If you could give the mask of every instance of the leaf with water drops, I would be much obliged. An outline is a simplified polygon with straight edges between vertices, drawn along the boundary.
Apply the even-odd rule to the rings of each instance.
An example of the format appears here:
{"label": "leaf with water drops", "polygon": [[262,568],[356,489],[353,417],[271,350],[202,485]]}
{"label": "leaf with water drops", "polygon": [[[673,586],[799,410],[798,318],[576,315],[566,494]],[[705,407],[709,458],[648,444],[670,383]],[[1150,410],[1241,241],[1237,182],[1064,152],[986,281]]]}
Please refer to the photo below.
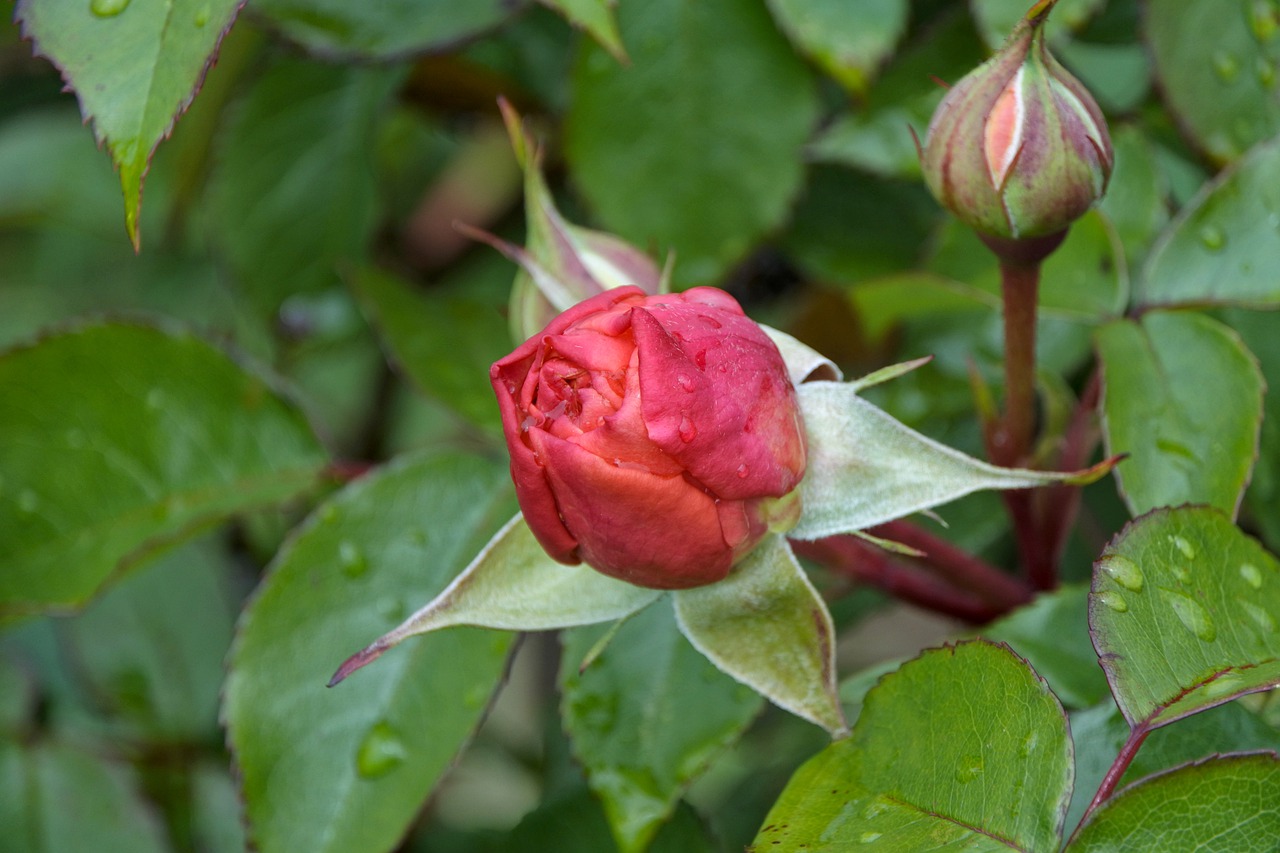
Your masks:
{"label": "leaf with water drops", "polygon": [[758,713],[763,702],[756,692],[726,676],[690,645],[677,629],[670,606],[655,605],[626,620],[607,641],[607,647],[579,672],[592,649],[614,629],[600,625],[565,631],[560,675],[563,723],[572,741],[573,752],[585,769],[589,783],[601,800],[620,851],[642,851],[664,823],[670,818],[683,791],[731,743],[737,739]]}
{"label": "leaf with water drops", "polygon": [[1211,504],[1235,516],[1256,457],[1262,413],[1264,386],[1257,362],[1234,331],[1217,321],[1193,312],[1152,311],[1135,320],[1118,321],[1097,331],[1097,345],[1102,366],[1104,431],[1109,454],[1130,454],[1116,469],[1122,495],[1134,516],[1156,507],[1193,503]]}
{"label": "leaf with water drops", "polygon": [[19,0],[15,15],[22,23],[24,36],[33,41],[37,52],[50,58],[77,96],[85,121],[92,120],[97,141],[108,149],[119,173],[124,196],[126,230],[136,249],[140,244],[138,221],[144,179],[156,146],[170,134],[175,122],[192,101],[225,35],[244,0]]}
{"label": "leaf with water drops", "polygon": [[865,94],[876,71],[889,56],[906,31],[909,11],[907,0],[863,0],[854,15],[842,0],[769,0],[769,7],[779,25],[801,51],[852,92]]}
{"label": "leaf with water drops", "polygon": [[967,851],[1058,850],[1073,776],[1072,750],[1063,709],[1042,679],[1006,647],[979,640],[927,651],[887,676],[868,694],[851,738],[830,746],[798,770],[764,822],[755,842],[758,850],[807,851],[963,849]]}
{"label": "leaf with water drops", "polygon": [[834,629],[829,612],[782,536],[770,535],[742,560],[725,581],[672,593],[679,628],[697,650],[728,675],[760,693],[775,704],[840,736],[847,728],[837,693]]}
{"label": "leaf with water drops", "polygon": [[1280,811],[1274,807],[1280,800],[1280,761],[1273,752],[1215,757],[1156,775],[1126,789],[1102,806],[1067,847],[1067,853],[1098,853],[1133,850],[1261,851],[1274,849],[1280,834]]}
{"label": "leaf with water drops", "polygon": [[335,691],[324,688],[334,665],[349,650],[401,621],[412,602],[440,592],[514,507],[507,467],[470,456],[441,455],[406,458],[355,482],[317,509],[281,550],[240,623],[224,692],[223,717],[236,762],[253,845],[261,852],[391,850],[418,813],[425,798],[477,724],[502,673],[512,636],[505,632],[459,629],[419,640]]}
{"label": "leaf with water drops", "polygon": [[1026,488],[1056,482],[1091,482],[1107,472],[1109,463],[1082,472],[1064,473],[999,468],[966,455],[915,432],[857,395],[857,384],[820,381],[801,384],[798,394],[808,437],[808,468],[800,487],[803,511],[799,524],[787,535],[806,540],[861,530],[942,504],[978,490]]}
{"label": "leaf with water drops", "polygon": [[1186,206],[1156,244],[1144,272],[1141,302],[1151,305],[1240,305],[1258,308],[1280,308],[1280,277],[1276,262],[1276,246],[1280,238],[1280,139],[1259,145],[1217,177]]}
{"label": "leaf with water drops", "polygon": [[1095,565],[1090,601],[1090,622],[1095,645],[1118,705],[1132,727],[1154,728],[1246,693],[1268,689],[1280,683],[1280,562],[1231,523],[1228,517],[1209,506],[1156,510],[1129,524],[1107,547]]}
{"label": "leaf with water drops", "polygon": [[1144,28],[1164,98],[1186,132],[1217,162],[1232,161],[1256,143],[1273,137],[1280,129],[1280,80],[1280,2],[1276,0],[1221,0],[1211,3],[1187,3],[1182,0],[1151,0],[1144,16]]}
{"label": "leaf with water drops", "polygon": [[179,539],[203,525],[241,510],[284,501],[315,485],[327,459],[299,408],[265,379],[237,364],[214,346],[189,333],[139,324],[98,324],[56,334],[0,355],[0,472],[0,612],[31,612],[83,603],[115,572],[141,560],[151,548]]}

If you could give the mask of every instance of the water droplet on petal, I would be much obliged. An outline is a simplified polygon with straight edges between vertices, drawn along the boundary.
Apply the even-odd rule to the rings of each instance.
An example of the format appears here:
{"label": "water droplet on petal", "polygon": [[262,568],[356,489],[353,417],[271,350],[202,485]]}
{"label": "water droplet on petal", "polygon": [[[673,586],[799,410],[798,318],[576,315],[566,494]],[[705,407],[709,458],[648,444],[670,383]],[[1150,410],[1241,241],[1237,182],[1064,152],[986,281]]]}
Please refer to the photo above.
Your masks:
{"label": "water droplet on petal", "polygon": [[1207,249],[1213,252],[1218,252],[1224,248],[1226,241],[1226,236],[1221,227],[1213,224],[1206,224],[1200,228],[1198,234],[1201,244]]}
{"label": "water droplet on petal", "polygon": [[691,392],[694,390],[695,386],[694,380],[689,376],[685,374],[677,374],[677,384],[686,392]]}
{"label": "water droplet on petal", "polygon": [[1112,590],[1101,592],[1098,596],[1098,600],[1104,605],[1115,612],[1120,613],[1127,612],[1129,608],[1127,603],[1123,597],[1119,592]]}
{"label": "water droplet on petal", "polygon": [[1193,560],[1196,556],[1196,550],[1192,544],[1186,539],[1176,535],[1169,538],[1172,543],[1185,558]]}
{"label": "water droplet on petal", "polygon": [[1249,602],[1238,599],[1238,602],[1253,621],[1263,632],[1268,634],[1276,632],[1276,622],[1269,612],[1260,606]]}
{"label": "water droplet on petal", "polygon": [[955,775],[957,782],[964,784],[972,781],[981,776],[984,771],[984,765],[982,759],[978,756],[968,756],[960,760],[960,764],[957,768]]}
{"label": "water droplet on petal", "polygon": [[40,501],[36,493],[30,489],[23,489],[19,494],[17,503],[20,511],[28,514],[33,513],[38,509]]}
{"label": "water droplet on petal", "polygon": [[1137,563],[1126,557],[1114,554],[1103,557],[1099,562],[1099,567],[1120,586],[1133,592],[1138,592],[1142,590],[1144,582],[1144,576]]}
{"label": "water droplet on petal", "polygon": [[1246,685],[1244,679],[1239,673],[1228,671],[1220,675],[1211,681],[1204,685],[1203,692],[1207,698],[1219,698],[1237,692]]}
{"label": "water droplet on petal", "polygon": [[100,18],[107,18],[114,17],[122,13],[130,5],[130,0],[91,0],[90,5],[90,10],[93,15]]}
{"label": "water droplet on petal", "polygon": [[687,414],[682,416],[678,430],[681,440],[686,443],[692,442],[697,437],[697,429]]}
{"label": "water droplet on petal", "polygon": [[1239,62],[1233,55],[1224,51],[1218,51],[1212,58],[1213,69],[1219,80],[1225,84],[1232,83],[1239,73]]}
{"label": "water droplet on petal", "polygon": [[355,579],[365,574],[369,568],[368,561],[357,545],[350,541],[344,540],[339,545],[338,551],[339,563],[344,574],[349,578]]}
{"label": "water droplet on petal", "polygon": [[1178,592],[1161,589],[1162,595],[1184,627],[1202,641],[1211,642],[1216,639],[1216,628],[1207,610],[1200,604],[1191,598]]}
{"label": "water droplet on petal", "polygon": [[358,747],[356,765],[358,774],[367,779],[375,779],[386,775],[404,763],[408,756],[407,750],[397,733],[386,721],[380,721],[371,728]]}
{"label": "water droplet on petal", "polygon": [[1245,563],[1240,566],[1239,573],[1243,580],[1251,587],[1256,590],[1261,588],[1263,581],[1262,573],[1256,565],[1249,563]]}
{"label": "water droplet on petal", "polygon": [[743,479],[747,478],[749,474],[749,468],[745,463],[738,466],[736,470],[736,474],[738,478]]}

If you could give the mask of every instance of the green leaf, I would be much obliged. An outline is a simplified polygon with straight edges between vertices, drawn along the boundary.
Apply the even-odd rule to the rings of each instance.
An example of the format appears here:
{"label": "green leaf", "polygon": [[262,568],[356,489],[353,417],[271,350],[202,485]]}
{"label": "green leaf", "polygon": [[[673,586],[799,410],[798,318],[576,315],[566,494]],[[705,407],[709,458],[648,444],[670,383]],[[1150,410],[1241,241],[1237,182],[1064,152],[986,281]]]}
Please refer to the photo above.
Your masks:
{"label": "green leaf", "polygon": [[787,536],[808,540],[861,530],[942,504],[981,489],[1017,489],[1057,482],[1088,482],[1106,472],[1106,464],[1084,472],[1068,473],[999,468],[966,455],[915,432],[860,397],[855,384],[819,381],[805,383],[797,389],[808,440],[807,472],[800,486],[803,513],[799,523]]}
{"label": "green leaf", "polygon": [[217,737],[217,705],[223,677],[223,661],[230,643],[238,604],[227,592],[228,563],[218,544],[207,538],[171,551],[109,589],[81,614],[67,623],[65,641],[72,651],[77,670],[97,700],[145,738],[199,742]]}
{"label": "green leaf", "polygon": [[1202,189],[1164,233],[1153,250],[1144,273],[1143,304],[1240,305],[1262,308],[1280,308],[1280,276],[1275,263],[1275,246],[1280,233],[1280,139],[1255,148]]}
{"label": "green leaf", "polygon": [[855,14],[839,0],[768,0],[770,9],[779,25],[801,51],[847,88],[856,93],[864,93],[878,68],[892,53],[895,46],[905,33],[910,5],[904,0],[871,0],[859,4]]}
{"label": "green leaf", "polygon": [[330,59],[393,59],[416,53],[449,49],[501,23],[517,5],[507,0],[382,0],[376,3],[354,5],[344,0],[254,0],[252,8],[288,37],[315,53]]}
{"label": "green leaf", "polygon": [[1068,853],[1088,853],[1092,851],[1156,850],[1244,851],[1270,849],[1280,835],[1280,812],[1272,806],[1280,797],[1280,760],[1272,753],[1216,757],[1160,774],[1128,788],[1102,806],[1067,848]]}
{"label": "green leaf", "polygon": [[1108,687],[1090,640],[1089,630],[1087,587],[1072,586],[1038,596],[1034,601],[983,629],[982,636],[993,641],[1006,643],[1029,663],[1040,676],[1045,679],[1063,704],[1071,708],[1091,707],[1109,696]]}
{"label": "green leaf", "polygon": [[548,557],[520,515],[515,516],[485,545],[466,568],[442,591],[407,619],[343,663],[331,681],[334,685],[409,637],[459,625],[469,625],[520,631],[559,629],[619,619],[645,608],[664,593],[660,590],[639,587],[602,574],[584,564],[565,566]]}
{"label": "green leaf", "polygon": [[[1020,18],[1026,15],[1029,4],[1004,0],[970,0],[970,6],[980,32],[990,49],[999,49]],[[1105,0],[1061,0],[1053,10],[1046,26],[1047,37],[1054,42],[1063,40],[1070,31],[1081,29],[1105,4]]]}
{"label": "green leaf", "polygon": [[1263,382],[1256,361],[1233,331],[1208,317],[1188,312],[1149,312],[1136,321],[1126,320],[1101,328],[1096,335],[1104,384],[1102,408],[1108,453],[1127,453],[1131,457],[1116,468],[1124,499],[1135,516],[1155,507],[1194,503],[1209,503],[1235,516],[1255,459],[1262,412]]}
{"label": "green leaf", "polygon": [[725,676],[691,646],[679,632],[669,606],[653,606],[626,620],[603,652],[580,673],[578,669],[594,645],[611,629],[600,627],[572,629],[563,634],[564,649],[560,673],[563,724],[572,740],[574,754],[584,767],[592,788],[601,799],[620,850],[642,851],[671,814],[685,789],[727,745],[736,740],[759,712],[762,700],[755,692]]}
{"label": "green leaf", "polygon": [[782,537],[772,534],[739,563],[725,580],[706,586],[672,593],[680,629],[697,650],[723,671],[779,706],[826,729],[837,737],[848,731],[837,695],[834,630],[828,610]]}
{"label": "green leaf", "polygon": [[1137,265],[1146,254],[1156,236],[1168,221],[1168,182],[1160,171],[1154,147],[1138,129],[1129,124],[1112,128],[1111,134],[1114,150],[1115,164],[1105,195],[1099,204],[1099,209],[1113,223],[1130,265]]}
{"label": "green leaf", "polygon": [[231,657],[222,713],[238,769],[252,843],[260,851],[392,850],[420,809],[424,799],[474,729],[503,670],[511,636],[505,633],[461,629],[419,641],[341,690],[324,689],[332,668],[347,650],[399,622],[409,602],[441,591],[513,504],[506,468],[470,456],[408,458],[349,486],[317,510],[279,553],[253,603],[244,613]]}
{"label": "green leaf", "polygon": [[589,44],[576,64],[565,148],[575,179],[610,231],[661,256],[673,249],[679,259],[677,278],[685,284],[710,282],[744,254],[763,233],[781,223],[803,178],[800,150],[818,116],[812,75],[777,31],[762,4],[740,0],[709,0],[692,4],[678,0],[622,3],[618,16],[633,64],[622,68],[602,49]]}
{"label": "green leaf", "polygon": [[613,11],[617,0],[540,0],[546,5],[557,10],[574,25],[583,29],[620,62],[626,63],[628,59]]}
{"label": "green leaf", "polygon": [[[508,353],[505,321],[489,297],[488,281],[472,275],[422,293],[398,276],[367,267],[350,276],[349,285],[378,332],[389,357],[418,389],[441,400],[469,421],[499,436],[502,424],[488,378],[488,366]],[[508,270],[502,262],[501,277],[503,292],[507,289]]]}
{"label": "green leaf", "polygon": [[103,853],[160,853],[171,849],[156,816],[143,799],[129,768],[57,742],[26,747],[10,741],[0,741],[0,826],[4,827],[3,849],[17,853],[87,850]]}
{"label": "green leaf", "polygon": [[1090,601],[1090,622],[1095,646],[1119,707],[1132,726],[1152,729],[1241,695],[1280,685],[1280,562],[1232,524],[1225,515],[1207,506],[1156,510],[1129,524],[1108,546],[1096,563]]}
{"label": "green leaf", "polygon": [[1178,117],[1180,127],[1216,162],[1232,161],[1257,142],[1273,137],[1280,129],[1280,100],[1276,96],[1278,83],[1276,66],[1280,59],[1280,10],[1269,0],[1235,4],[1227,9],[1211,4],[1186,4],[1178,0],[1152,0],[1144,15],[1146,39],[1150,47],[1162,93],[1170,111]]}
{"label": "green leaf", "polygon": [[136,249],[140,246],[138,222],[144,180],[153,152],[191,102],[215,56],[219,44],[243,3],[239,0],[19,0],[15,14],[23,23],[23,35],[34,42],[37,52],[50,58],[78,97],[85,121],[92,120],[98,144],[106,146],[119,172],[124,195],[126,229]]}
{"label": "green leaf", "polygon": [[0,355],[0,433],[6,437],[0,444],[0,530],[0,612],[21,613],[83,603],[115,572],[143,557],[146,551],[239,510],[285,501],[312,486],[327,461],[300,410],[264,379],[242,368],[208,343],[188,333],[141,325],[101,324],[61,333]]}
{"label": "green leaf", "polygon": [[[1275,334],[1275,315],[1269,312],[1248,311],[1243,309],[1227,309],[1223,318],[1242,338],[1245,344],[1258,360],[1267,389],[1280,389],[1280,335]],[[1273,550],[1280,549],[1280,466],[1265,464],[1256,467],[1245,494],[1245,506],[1248,517],[1247,527],[1257,530],[1262,540]],[[1265,460],[1280,460],[1280,392],[1272,391],[1264,395],[1264,414],[1259,439],[1259,458]]]}
{"label": "green leaf", "polygon": [[30,675],[7,656],[0,654],[0,740],[17,735],[26,728],[35,710],[37,697],[34,682]]}
{"label": "green leaf", "polygon": [[754,844],[759,851],[841,851],[853,849],[897,851],[939,849],[990,851],[1058,849],[1072,778],[1072,749],[1061,705],[1027,664],[1004,647],[977,640],[926,652],[887,676],[867,696],[851,739],[833,744],[799,769],[766,819]]}
{"label": "green leaf", "polygon": [[377,118],[405,74],[401,67],[346,67],[286,59],[274,64],[258,78],[220,139],[219,164],[210,188],[215,243],[225,252],[247,295],[271,314],[289,294],[339,286],[335,266],[362,260],[375,224],[378,206],[374,137]]}

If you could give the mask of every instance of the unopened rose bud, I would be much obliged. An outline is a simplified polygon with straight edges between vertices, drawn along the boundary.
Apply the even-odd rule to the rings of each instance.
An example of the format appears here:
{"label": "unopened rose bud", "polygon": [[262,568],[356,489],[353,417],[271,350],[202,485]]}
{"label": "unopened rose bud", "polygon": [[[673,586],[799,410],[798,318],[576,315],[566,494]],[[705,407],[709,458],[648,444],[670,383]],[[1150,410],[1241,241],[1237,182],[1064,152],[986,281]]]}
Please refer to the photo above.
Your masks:
{"label": "unopened rose bud", "polygon": [[1042,0],[1019,22],[1000,51],[952,87],[932,117],[923,151],[923,172],[930,189],[943,206],[980,233],[990,237],[1019,240],[1061,233],[1103,194],[1113,166],[1113,149],[1102,113],[1087,89],[1057,62],[1046,47],[1044,25],[1053,1]]}
{"label": "unopened rose bud", "polygon": [[517,494],[527,524],[551,557],[566,563],[585,562],[600,572],[642,586],[674,590],[717,582],[771,530],[788,530],[799,518],[798,486],[805,469],[805,441],[795,393],[779,350],[728,294],[712,288],[695,288],[681,294],[649,295],[634,286],[605,291],[566,311],[491,369],[491,379],[499,401]]}

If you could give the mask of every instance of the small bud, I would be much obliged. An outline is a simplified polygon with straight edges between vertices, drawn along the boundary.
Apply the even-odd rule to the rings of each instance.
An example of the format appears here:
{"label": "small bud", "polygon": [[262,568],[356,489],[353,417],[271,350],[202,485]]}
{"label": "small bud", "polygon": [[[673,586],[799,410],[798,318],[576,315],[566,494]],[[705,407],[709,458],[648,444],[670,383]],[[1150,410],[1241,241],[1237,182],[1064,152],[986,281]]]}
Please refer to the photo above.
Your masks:
{"label": "small bud", "polygon": [[996,238],[1022,240],[1061,233],[1103,194],[1113,166],[1113,150],[1102,112],[1085,87],[1053,58],[1045,44],[1044,24],[1055,0],[1042,0],[1020,21],[999,52],[952,87],[931,119],[922,155],[925,180],[942,205],[981,234]]}

